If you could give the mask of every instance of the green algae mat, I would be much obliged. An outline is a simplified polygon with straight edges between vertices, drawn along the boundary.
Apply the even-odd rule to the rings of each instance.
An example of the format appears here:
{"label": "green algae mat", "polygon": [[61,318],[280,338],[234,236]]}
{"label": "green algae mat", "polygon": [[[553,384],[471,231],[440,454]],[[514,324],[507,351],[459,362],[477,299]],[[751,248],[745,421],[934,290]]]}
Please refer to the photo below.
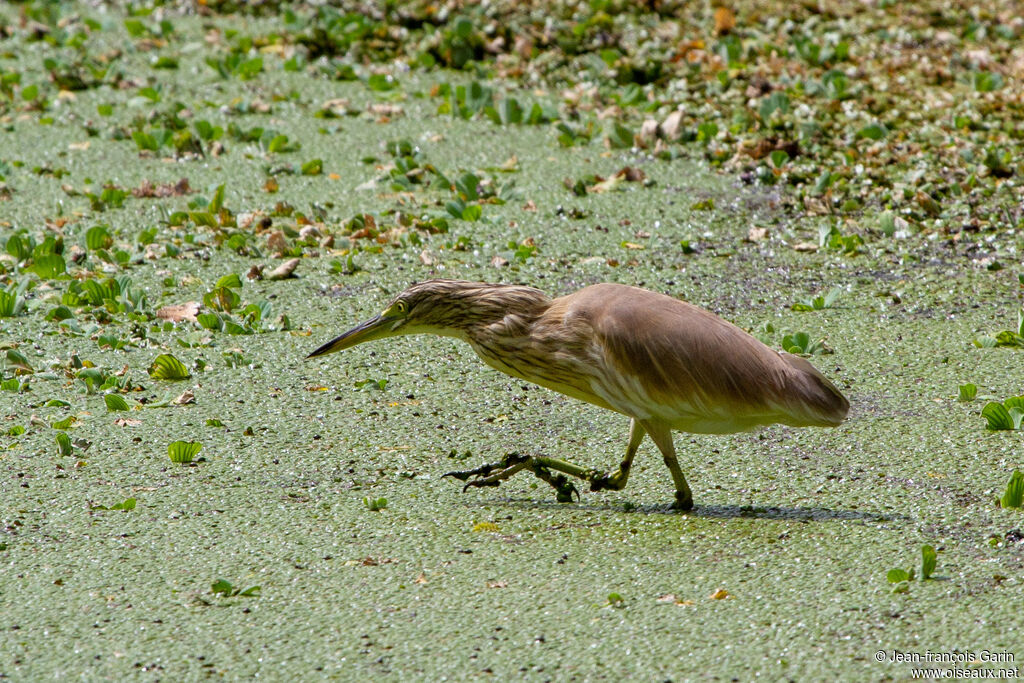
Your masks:
{"label": "green algae mat", "polygon": [[[468,680],[890,680],[1017,675],[1024,652],[1020,606],[1024,563],[1022,346],[1021,23],[1015,3],[725,4],[590,2],[329,6],[275,3],[6,3],[0,12],[0,680]],[[440,475],[521,453],[614,470],[626,447],[629,420],[494,372],[454,339],[401,337],[306,361],[312,349],[379,311],[409,283],[433,277],[527,284],[559,296],[597,282],[619,282],[667,293],[718,313],[774,347],[805,355],[851,399],[850,418],[835,430],[775,428],[721,437],[675,434],[696,507],[690,514],[671,513],[672,481],[652,443],[642,445],[628,488],[561,505],[550,488],[523,474],[498,487],[467,490]]]}

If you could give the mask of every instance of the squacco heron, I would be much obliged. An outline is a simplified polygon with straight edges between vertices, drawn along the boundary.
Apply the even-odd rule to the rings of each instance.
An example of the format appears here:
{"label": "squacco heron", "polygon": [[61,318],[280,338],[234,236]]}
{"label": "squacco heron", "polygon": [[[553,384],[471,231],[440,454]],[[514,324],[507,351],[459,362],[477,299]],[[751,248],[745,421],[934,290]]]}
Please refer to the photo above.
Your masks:
{"label": "squacco heron", "polygon": [[497,462],[469,470],[446,473],[474,486],[495,486],[525,468],[556,488],[558,500],[566,503],[579,494],[565,474],[588,482],[592,491],[625,488],[637,449],[648,434],[660,450],[676,486],[673,508],[686,511],[693,507],[692,494],[677,459],[671,430],[705,434],[733,433],[777,423],[793,426],[837,426],[845,418],[850,404],[838,389],[805,359],[771,349],[747,333],[712,313],[662,294],[619,284],[600,284],[554,299],[531,287],[449,280],[431,280],[413,285],[397,296],[382,313],[312,351],[310,359],[384,337],[424,333],[453,337],[466,341],[486,364],[502,372],[631,418],[627,449],[616,473],[586,468],[555,458],[512,454]]}

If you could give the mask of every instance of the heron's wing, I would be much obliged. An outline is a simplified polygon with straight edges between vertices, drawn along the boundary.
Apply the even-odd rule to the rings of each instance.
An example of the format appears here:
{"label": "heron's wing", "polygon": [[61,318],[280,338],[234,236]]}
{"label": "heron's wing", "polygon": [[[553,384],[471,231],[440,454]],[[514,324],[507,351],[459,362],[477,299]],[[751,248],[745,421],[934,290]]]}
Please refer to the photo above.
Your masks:
{"label": "heron's wing", "polygon": [[611,393],[618,392],[635,404],[643,404],[651,415],[693,431],[735,431],[773,422],[792,424],[823,424],[819,382],[802,379],[807,373],[739,328],[709,312],[664,295],[628,287],[603,285],[582,290],[579,295],[595,289],[589,297],[581,297],[577,310],[589,318],[596,342],[602,346],[609,367],[617,372],[616,385],[606,388]]}

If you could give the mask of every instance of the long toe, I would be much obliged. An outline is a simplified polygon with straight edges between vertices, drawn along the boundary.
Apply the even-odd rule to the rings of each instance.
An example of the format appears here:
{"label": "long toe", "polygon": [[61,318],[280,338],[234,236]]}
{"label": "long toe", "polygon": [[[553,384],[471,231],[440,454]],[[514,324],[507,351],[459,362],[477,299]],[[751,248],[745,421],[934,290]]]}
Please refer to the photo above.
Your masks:
{"label": "long toe", "polygon": [[570,481],[563,474],[553,480],[557,491],[556,500],[561,503],[569,503],[573,502],[573,497],[575,494],[576,500],[580,500],[580,495],[578,490],[574,483]]}

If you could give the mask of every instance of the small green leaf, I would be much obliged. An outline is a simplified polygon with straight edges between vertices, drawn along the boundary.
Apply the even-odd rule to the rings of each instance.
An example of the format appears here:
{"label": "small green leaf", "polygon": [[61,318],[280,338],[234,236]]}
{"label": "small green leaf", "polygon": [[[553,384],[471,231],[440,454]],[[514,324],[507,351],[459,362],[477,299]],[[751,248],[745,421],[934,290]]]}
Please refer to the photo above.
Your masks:
{"label": "small green leaf", "polygon": [[625,602],[623,597],[620,594],[612,592],[607,597],[607,606],[615,608],[621,608],[625,606]]}
{"label": "small green leaf", "polygon": [[220,316],[216,313],[201,313],[196,316],[197,321],[203,328],[214,331],[220,331],[223,327],[223,322]]}
{"label": "small green leaf", "polygon": [[14,349],[8,349],[6,353],[6,366],[17,370],[19,374],[33,374],[34,370],[26,357],[20,352]]}
{"label": "small green leaf", "polygon": [[989,402],[982,410],[981,415],[987,419],[987,429],[995,431],[998,430],[1014,430],[1013,420],[1008,411],[1002,403],[994,402]]}
{"label": "small green leaf", "polygon": [[169,444],[168,449],[169,458],[176,463],[190,463],[202,448],[202,444],[198,442],[190,442],[179,440]]}
{"label": "small green leaf", "polygon": [[72,445],[70,437],[66,432],[61,431],[56,434],[56,442],[58,446],[58,454],[62,456],[67,456],[72,454]]}
{"label": "small green leaf", "polygon": [[223,276],[216,281],[215,288],[242,288],[243,284],[240,276],[236,273],[230,273],[227,275]]}
{"label": "small green leaf", "polygon": [[612,131],[606,138],[611,148],[616,149],[628,149],[632,147],[634,142],[634,136],[632,131],[616,121],[612,126]]}
{"label": "small green leaf", "polygon": [[786,114],[790,108],[790,101],[788,97],[784,92],[776,91],[764,98],[759,107],[759,114],[763,120],[769,119],[773,113],[777,111],[781,114]]}
{"label": "small green leaf", "polygon": [[1000,500],[1000,507],[1007,509],[1014,509],[1021,508],[1024,503],[1024,473],[1016,469],[1012,475],[1004,493]]}
{"label": "small green leaf", "polygon": [[108,411],[125,411],[129,410],[129,406],[125,399],[119,395],[111,393],[104,396],[104,400],[107,407]]}
{"label": "small green leaf", "polygon": [[231,594],[234,589],[233,585],[229,582],[224,580],[218,580],[211,585],[211,592],[227,596],[231,595]]}
{"label": "small green leaf", "polygon": [[977,386],[971,382],[958,387],[959,392],[958,399],[959,402],[969,402],[975,399],[977,392]]}
{"label": "small green leaf", "polygon": [[301,167],[301,175],[311,176],[320,175],[323,169],[323,163],[322,159],[316,158],[304,163]]}
{"label": "small green leaf", "polygon": [[992,72],[972,72],[971,78],[974,89],[978,92],[990,92],[1003,88],[1004,80],[1000,74]]}
{"label": "small green leaf", "polygon": [[905,569],[892,569],[887,574],[887,582],[895,584],[910,580],[911,576]]}
{"label": "small green leaf", "polygon": [[132,497],[133,498],[128,498],[124,501],[116,504],[107,508],[110,510],[128,511],[136,509],[136,498]]}
{"label": "small green leaf", "polygon": [[52,279],[58,277],[66,272],[66,263],[63,257],[55,253],[51,253],[34,259],[32,269],[35,274],[42,279]]}
{"label": "small green leaf", "polygon": [[922,552],[921,580],[927,580],[931,578],[936,566],[936,551],[931,545],[922,545]]}
{"label": "small green leaf", "polygon": [[275,153],[279,151],[283,151],[287,148],[288,142],[288,136],[280,134],[272,138],[267,146],[268,152]]}
{"label": "small green leaf", "polygon": [[888,133],[888,129],[882,124],[876,122],[862,128],[857,132],[856,137],[859,138],[865,138],[876,141],[883,139]]}
{"label": "small green leaf", "polygon": [[172,355],[168,354],[160,354],[153,362],[148,370],[149,375],[155,379],[162,380],[181,380],[189,378],[191,376],[184,364]]}
{"label": "small green leaf", "polygon": [[363,500],[364,505],[371,511],[379,511],[385,509],[387,506],[387,499],[383,497],[373,499],[369,497],[364,497]]}
{"label": "small green leaf", "polygon": [[475,221],[479,220],[482,214],[482,209],[480,205],[476,204],[469,204],[463,209],[461,217],[463,220],[470,221]]}
{"label": "small green leaf", "polygon": [[718,125],[710,120],[699,125],[697,129],[697,141],[707,144],[718,134],[719,130]]}
{"label": "small green leaf", "polygon": [[56,421],[51,424],[51,428],[59,430],[65,430],[71,428],[78,419],[73,415],[62,420]]}

